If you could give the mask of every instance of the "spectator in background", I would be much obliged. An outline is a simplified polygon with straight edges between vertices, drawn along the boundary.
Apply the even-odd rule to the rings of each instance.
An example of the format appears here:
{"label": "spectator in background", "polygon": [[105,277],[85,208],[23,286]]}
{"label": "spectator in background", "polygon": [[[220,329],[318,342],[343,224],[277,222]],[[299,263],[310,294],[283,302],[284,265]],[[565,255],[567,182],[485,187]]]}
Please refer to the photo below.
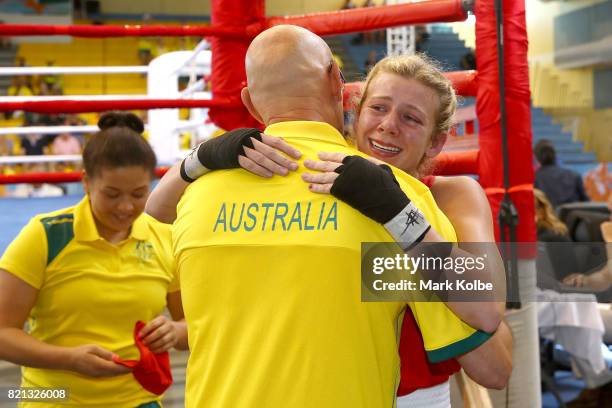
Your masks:
{"label": "spectator in background", "polygon": [[[11,84],[7,90],[7,96],[31,96],[34,94],[32,89],[28,81],[27,77],[23,76],[16,76],[11,78]],[[5,119],[10,119],[13,117],[20,117],[23,115],[23,111],[16,111],[12,112],[4,112]]]}
{"label": "spectator in background", "polygon": [[21,144],[22,154],[30,156],[31,155],[43,155],[47,153],[47,148],[50,142],[50,138],[46,135],[34,134],[30,134],[26,135],[23,135],[21,139]]}
{"label": "spectator in background", "polygon": [[557,216],[555,210],[543,191],[534,188],[535,214],[537,233],[537,241],[545,243],[556,243],[552,245],[545,245],[546,252],[554,274],[554,278],[559,281],[579,270],[575,253],[572,251],[566,251],[564,247],[557,243],[563,243],[568,244],[572,242],[567,227]]}
{"label": "spectator in background", "polygon": [[7,92],[8,96],[31,96],[34,94],[30,84],[26,76],[17,76],[12,78],[11,83],[9,87]]}
{"label": "spectator in background", "polygon": [[[12,43],[11,42],[10,37],[4,36],[0,36],[0,49],[8,49],[12,47]],[[6,23],[2,20],[0,20],[0,25]]]}
{"label": "spectator in background", "polygon": [[345,0],[345,2],[343,6],[342,5],[342,10],[344,10],[356,8],[356,6],[353,2],[352,0]]}
{"label": "spectator in background", "polygon": [[589,198],[585,192],[581,176],[577,173],[571,170],[561,167],[557,164],[556,151],[551,141],[546,139],[542,139],[536,145],[534,149],[535,156],[541,167],[535,172],[535,187],[543,191],[546,195],[554,207],[567,203],[582,201],[589,201]]}
{"label": "spectator in background", "polygon": [[464,70],[475,70],[477,69],[476,58],[475,54],[473,50],[469,50],[466,54],[463,55],[460,61],[460,67]]}
{"label": "spectator in background", "polygon": [[[607,204],[611,214],[609,221],[605,221],[601,223],[600,228],[603,239],[607,244],[607,266],[605,265],[597,271],[586,274],[580,274],[576,273],[565,277],[563,282],[568,285],[578,287],[585,287],[593,290],[594,291],[602,291],[606,290],[612,286],[612,195],[609,199]],[[612,339],[612,324],[609,335]],[[612,318],[612,311],[609,317]],[[608,321],[612,323],[612,319]]]}
{"label": "spectator in background", "polygon": [[586,191],[591,200],[596,201],[604,202],[612,198],[612,173],[609,172],[607,163],[600,163],[597,167],[589,171],[585,176],[584,183]]}
{"label": "spectator in background", "polygon": [[51,146],[52,154],[57,155],[77,155],[81,154],[81,144],[77,138],[69,133],[63,133],[56,136]]}
{"label": "spectator in background", "polygon": [[190,51],[194,49],[198,43],[194,41],[192,37],[179,37],[175,51],[179,51],[190,50]]}
{"label": "spectator in background", "polygon": [[[43,95],[61,95],[63,92],[63,83],[62,78],[58,75],[51,74],[47,74],[42,76],[40,87],[40,93]],[[50,59],[47,63],[47,67],[54,67],[55,62]]]}
{"label": "spectator in background", "polygon": [[158,37],[156,41],[154,49],[152,54],[152,58],[155,58],[168,52],[165,42],[163,38],[164,37]]}
{"label": "spectator in background", "polygon": [[[26,155],[43,155],[48,153],[48,147],[53,139],[54,135],[44,135],[33,133],[20,136],[20,149],[19,154]],[[34,126],[44,124],[41,121],[41,116],[34,114],[26,116],[24,126]]]}
{"label": "spectator in background", "polygon": [[[566,226],[557,216],[551,204],[542,191],[534,189],[536,223],[538,232],[538,241],[544,244],[545,252],[548,262],[542,263],[538,256],[538,286],[542,289],[551,289],[555,291],[565,293],[575,291],[575,288],[583,288],[582,293],[589,289],[595,292],[599,292],[608,289],[612,283],[612,251],[608,250],[608,262],[602,265],[594,272],[587,274],[579,274],[575,273],[567,275],[579,263]],[[601,384],[601,378],[606,379],[600,387],[584,389],[577,398],[569,402],[566,406],[570,408],[609,407],[612,385],[609,381],[609,371],[605,370],[601,372],[595,371],[588,361],[571,354],[572,360],[572,366],[580,373],[587,384],[591,382]],[[612,310],[609,303],[599,303],[597,307],[603,323],[603,342],[608,343],[612,342]],[[612,243],[612,222],[604,222],[601,226],[602,234],[607,242]],[[550,264],[553,274],[550,278],[543,280],[542,270],[546,270],[546,264]],[[562,284],[550,284],[557,279],[562,279]],[[612,200],[609,205],[612,212]]]}
{"label": "spectator in background", "polygon": [[415,27],[415,48],[417,52],[422,52],[423,50],[423,45],[426,43],[430,36],[426,26],[422,25],[419,25]]}
{"label": "spectator in background", "polygon": [[367,75],[371,69],[375,66],[378,61],[377,55],[377,51],[375,50],[371,50],[368,54],[368,55],[364,64],[364,74]]}
{"label": "spectator in background", "polygon": [[138,58],[141,65],[148,65],[152,58],[153,54],[153,49],[154,45],[151,39],[147,37],[141,37],[138,42]]}

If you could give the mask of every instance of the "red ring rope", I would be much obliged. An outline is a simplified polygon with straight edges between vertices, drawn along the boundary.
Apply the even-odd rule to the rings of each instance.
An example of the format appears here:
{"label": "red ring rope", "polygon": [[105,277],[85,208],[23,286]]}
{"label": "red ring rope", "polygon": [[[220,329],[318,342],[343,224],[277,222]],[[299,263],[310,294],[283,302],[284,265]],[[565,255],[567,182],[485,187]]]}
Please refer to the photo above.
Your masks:
{"label": "red ring rope", "polygon": [[[242,107],[242,101],[216,98],[211,100],[195,99],[144,99],[96,100],[84,101],[63,99],[38,101],[36,100],[15,102],[5,101],[0,101],[0,112],[18,110],[41,113],[69,113],[102,112],[110,110],[125,110],[179,108],[201,108],[206,107],[231,108]],[[475,96],[477,88],[477,71],[458,71],[445,73],[452,83],[457,93],[463,96]],[[345,99],[350,98],[359,92],[362,82],[346,83],[345,90]]]}
{"label": "red ring rope", "polygon": [[58,99],[56,100],[45,100],[39,101],[35,100],[14,102],[0,101],[0,111],[14,111],[18,110],[31,112],[44,113],[69,113],[102,112],[113,110],[131,110],[154,109],[179,108],[208,108],[212,107],[223,108],[231,108],[242,107],[241,100],[217,99],[150,99],[108,100],[76,100]]}
{"label": "red ring rope", "polygon": [[[369,7],[329,12],[325,12],[294,16],[270,17],[265,22],[265,29],[276,25],[285,24],[297,25],[306,28],[320,36],[333,35],[362,31],[383,29],[391,27],[420,24],[435,22],[445,22],[464,21],[467,16],[461,0],[431,0],[426,1],[376,7]],[[377,15],[372,19],[372,13]]]}
{"label": "red ring rope", "polygon": [[201,37],[210,36],[214,36],[237,39],[247,39],[247,33],[245,27],[194,26],[151,26],[129,25],[120,26],[102,25],[45,25],[23,24],[0,24],[0,36],[40,36],[69,35],[74,37],[95,38],[123,37],[132,36],[196,36]]}
{"label": "red ring rope", "polygon": [[0,25],[0,36],[39,36],[68,35],[76,37],[95,38],[137,36],[211,36],[230,39],[249,39],[266,29],[279,24],[291,24],[304,27],[321,36],[381,29],[389,27],[438,22],[465,21],[466,14],[463,8],[462,0],[432,0],[428,1],[376,7],[376,19],[371,18],[372,9],[365,8],[292,16],[271,17],[242,27],[228,27],[223,25],[203,26],[152,26],[130,25],[119,26],[101,25],[44,25],[4,24]]}
{"label": "red ring rope", "polygon": [[[0,185],[5,184],[31,183],[33,184],[48,183],[52,184],[74,182],[79,182],[82,178],[82,172],[40,172],[36,173],[29,173],[9,175],[0,175]],[[156,177],[160,178],[168,171],[168,167],[160,167],[155,170]]]}

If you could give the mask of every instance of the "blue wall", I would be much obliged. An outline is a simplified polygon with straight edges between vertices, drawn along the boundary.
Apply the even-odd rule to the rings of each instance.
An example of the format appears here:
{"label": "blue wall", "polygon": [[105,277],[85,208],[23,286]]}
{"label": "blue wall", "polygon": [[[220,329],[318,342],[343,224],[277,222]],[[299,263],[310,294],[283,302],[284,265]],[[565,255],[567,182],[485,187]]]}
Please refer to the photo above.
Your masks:
{"label": "blue wall", "polygon": [[17,235],[23,226],[35,215],[49,212],[74,205],[79,202],[82,196],[65,196],[61,197],[41,198],[6,198],[0,199],[0,253],[3,253],[6,248]]}

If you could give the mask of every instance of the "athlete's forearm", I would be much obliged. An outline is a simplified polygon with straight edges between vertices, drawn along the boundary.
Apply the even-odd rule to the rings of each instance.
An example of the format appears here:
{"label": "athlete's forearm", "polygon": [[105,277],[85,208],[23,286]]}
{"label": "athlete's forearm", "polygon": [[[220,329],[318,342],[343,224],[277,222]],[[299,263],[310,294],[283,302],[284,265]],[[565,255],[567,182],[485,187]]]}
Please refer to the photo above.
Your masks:
{"label": "athlete's forearm", "polygon": [[180,163],[178,163],[169,169],[169,170],[162,178],[148,199],[145,208],[145,212],[161,222],[168,223],[172,223],[176,218],[176,208],[185,190],[189,184],[180,177]]}
{"label": "athlete's forearm", "polygon": [[474,350],[459,357],[458,360],[467,375],[479,384],[487,388],[501,389],[505,387],[512,372],[512,335],[506,323],[502,322],[496,332],[490,339]]}
{"label": "athlete's forearm", "polygon": [[51,345],[36,339],[22,330],[17,328],[0,328],[0,360],[4,360],[18,365],[36,368],[70,370],[68,366],[70,361],[70,348]]}
{"label": "athlete's forearm", "polygon": [[[490,333],[496,330],[502,319],[505,309],[505,282],[494,278],[503,275],[496,270],[501,266],[496,263],[497,258],[478,253],[473,253],[454,245],[452,249],[443,262],[447,260],[452,260],[454,266],[459,264],[455,261],[461,258],[461,265],[467,265],[466,260],[471,260],[474,265],[478,260],[485,268],[478,269],[463,268],[460,274],[456,268],[428,271],[434,273],[423,273],[423,278],[432,278],[440,282],[448,283],[452,289],[437,292],[441,299],[445,301],[451,310],[472,327]],[[432,228],[427,232],[420,247],[427,252],[427,243],[441,245],[450,244]],[[477,282],[486,285],[490,284],[492,289],[474,290],[460,290],[462,282],[473,283]],[[417,245],[410,252],[419,254],[422,252]],[[426,253],[425,256],[437,256],[435,249],[432,254]],[[478,245],[475,250],[483,250],[482,246]]]}
{"label": "athlete's forearm", "polygon": [[612,286],[612,260],[609,260],[602,268],[597,271],[585,276],[584,279],[584,286],[596,292],[600,292],[605,291]]}

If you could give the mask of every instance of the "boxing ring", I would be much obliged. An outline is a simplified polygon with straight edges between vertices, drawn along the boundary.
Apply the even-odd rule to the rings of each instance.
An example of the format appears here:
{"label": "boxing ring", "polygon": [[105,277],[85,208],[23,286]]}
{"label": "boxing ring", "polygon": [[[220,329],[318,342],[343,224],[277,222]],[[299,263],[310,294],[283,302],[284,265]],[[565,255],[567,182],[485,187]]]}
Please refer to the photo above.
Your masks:
{"label": "boxing ring", "polygon": [[[166,81],[168,85],[155,91],[149,86],[149,95],[125,97],[90,97],[0,98],[0,111],[21,111],[47,113],[78,113],[114,110],[148,109],[150,131],[165,130],[152,136],[151,142],[163,164],[169,164],[180,156],[175,138],[167,137],[166,118],[175,113],[156,115],[161,108],[174,112],[179,108],[208,109],[207,115],[217,127],[228,130],[240,127],[262,127],[249,114],[240,102],[240,91],[246,82],[244,59],[250,41],[263,30],[279,24],[291,24],[304,27],[321,36],[332,35],[425,23],[464,21],[471,2],[459,0],[438,0],[283,17],[265,17],[265,0],[211,0],[211,27],[136,26],[80,26],[0,25],[0,36],[68,35],[76,37],[98,38],[136,36],[197,36],[210,38],[211,52],[207,58],[200,51],[181,55],[179,62],[166,72],[154,74],[155,61],[148,67],[131,67],[137,72],[158,76],[156,81]],[[533,192],[532,143],[530,124],[530,94],[528,77],[525,5],[523,0],[506,0],[500,9],[500,0],[476,0],[472,10],[476,16],[476,52],[479,71],[447,73],[459,95],[476,97],[476,113],[479,124],[479,149],[465,152],[446,152],[438,158],[438,174],[476,174],[486,192],[496,221],[500,216],[500,209],[516,210],[518,222],[514,236],[508,213],[501,212],[506,224],[496,225],[497,240],[510,234],[516,242],[534,242],[536,238]],[[540,396],[539,357],[535,309],[531,303],[522,303],[519,308],[509,311],[506,317],[514,335],[514,371],[507,390],[490,392],[494,406],[515,407],[541,407]],[[528,296],[535,288],[535,253],[518,253],[518,274],[510,286],[517,285],[520,293]],[[45,182],[56,183],[79,181],[80,172],[68,173],[44,173],[0,176],[0,184]],[[201,92],[203,81],[192,83],[187,94],[181,94],[174,85],[181,70],[187,69],[195,60],[202,69],[197,73],[210,76],[212,91],[209,95]],[[358,93],[361,83],[351,83],[344,88],[346,100]],[[125,72],[129,67],[98,67],[89,73]],[[17,68],[1,68],[0,75],[12,75]],[[0,137],[9,132],[15,133],[15,129],[0,129]],[[500,158],[506,155],[512,159],[505,165]],[[502,143],[502,134],[507,134],[507,143]],[[26,68],[38,73],[41,68]],[[182,124],[197,127],[198,123]]]}

